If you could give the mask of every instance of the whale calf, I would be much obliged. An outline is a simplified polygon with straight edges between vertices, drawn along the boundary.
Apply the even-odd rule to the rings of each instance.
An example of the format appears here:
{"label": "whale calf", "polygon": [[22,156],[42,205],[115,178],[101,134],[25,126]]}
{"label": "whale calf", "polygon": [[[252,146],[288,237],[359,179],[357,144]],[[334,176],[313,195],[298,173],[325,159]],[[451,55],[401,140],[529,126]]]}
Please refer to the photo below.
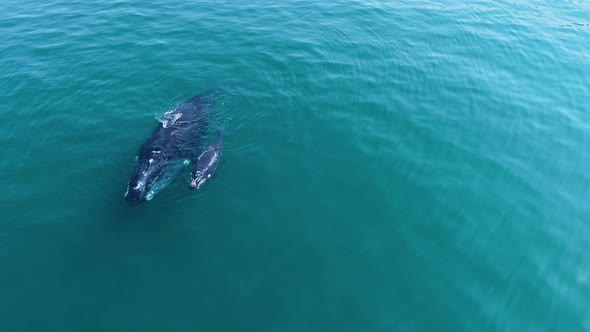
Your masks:
{"label": "whale calf", "polygon": [[128,183],[125,198],[130,204],[138,204],[151,199],[157,193],[166,187],[171,181],[177,177],[182,169],[184,160],[193,160],[197,158],[203,138],[206,134],[208,123],[208,108],[213,104],[209,94],[202,94],[194,97],[165,114],[162,120],[153,132],[140,147],[137,157],[136,167]]}
{"label": "whale calf", "polygon": [[189,186],[190,189],[199,189],[207,180],[213,176],[219,162],[221,155],[221,148],[223,136],[223,132],[218,128],[218,136],[217,140],[209,145],[199,156],[196,161],[190,174],[191,180]]}

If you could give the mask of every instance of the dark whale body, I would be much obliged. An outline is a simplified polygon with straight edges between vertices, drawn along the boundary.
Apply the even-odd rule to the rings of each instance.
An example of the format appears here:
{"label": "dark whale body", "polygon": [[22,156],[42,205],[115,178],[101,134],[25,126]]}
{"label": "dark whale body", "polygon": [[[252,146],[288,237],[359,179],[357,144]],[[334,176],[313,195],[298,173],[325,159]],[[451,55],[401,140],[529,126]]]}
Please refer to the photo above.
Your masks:
{"label": "dark whale body", "polygon": [[218,136],[217,140],[209,145],[199,156],[194,164],[193,168],[190,173],[191,180],[189,185],[189,189],[199,189],[207,180],[213,176],[221,158],[221,151],[223,139],[223,133],[219,128],[218,132]]}
{"label": "dark whale body", "polygon": [[208,94],[196,96],[181,104],[176,108],[166,113],[163,120],[158,125],[149,138],[143,143],[138,152],[136,168],[128,184],[125,199],[132,204],[137,204],[150,199],[176,177],[182,169],[183,161],[197,158],[202,141],[206,134],[208,123],[208,108],[212,105],[212,101]]}

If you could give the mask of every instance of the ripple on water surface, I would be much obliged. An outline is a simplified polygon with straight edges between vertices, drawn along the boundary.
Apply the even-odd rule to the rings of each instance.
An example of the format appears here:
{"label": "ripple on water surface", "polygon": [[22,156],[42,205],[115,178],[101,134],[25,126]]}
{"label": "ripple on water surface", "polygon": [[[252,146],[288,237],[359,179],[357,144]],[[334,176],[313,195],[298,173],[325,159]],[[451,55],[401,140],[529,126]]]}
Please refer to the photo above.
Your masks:
{"label": "ripple on water surface", "polygon": [[[589,224],[588,128],[590,7],[584,2],[549,3],[397,1],[276,2],[268,1],[157,1],[141,3],[96,0],[83,2],[5,2],[0,7],[6,18],[0,21],[0,69],[2,144],[0,206],[0,255],[5,269],[0,278],[0,326],[9,331],[51,329],[200,330],[316,330],[581,331],[590,329],[586,301],[589,296]],[[147,204],[129,207],[122,198],[136,151],[166,111],[211,86],[224,88],[215,104],[211,127],[241,128],[226,137],[220,175],[195,193],[188,190],[182,177]]]}

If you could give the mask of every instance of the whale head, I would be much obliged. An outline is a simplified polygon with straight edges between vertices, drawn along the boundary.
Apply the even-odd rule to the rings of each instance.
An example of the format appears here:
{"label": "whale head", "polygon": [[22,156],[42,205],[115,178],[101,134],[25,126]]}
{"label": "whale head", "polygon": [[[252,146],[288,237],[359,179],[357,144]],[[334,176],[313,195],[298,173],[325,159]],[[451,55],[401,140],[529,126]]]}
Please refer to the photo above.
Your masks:
{"label": "whale head", "polygon": [[139,159],[136,171],[128,183],[125,198],[130,204],[138,204],[151,199],[154,193],[155,187],[164,172],[163,166],[165,161],[158,157],[158,155],[153,155],[146,158]]}
{"label": "whale head", "polygon": [[211,174],[209,174],[200,170],[196,170],[196,171],[191,172],[191,181],[190,179],[189,189],[200,189],[200,188],[211,176]]}

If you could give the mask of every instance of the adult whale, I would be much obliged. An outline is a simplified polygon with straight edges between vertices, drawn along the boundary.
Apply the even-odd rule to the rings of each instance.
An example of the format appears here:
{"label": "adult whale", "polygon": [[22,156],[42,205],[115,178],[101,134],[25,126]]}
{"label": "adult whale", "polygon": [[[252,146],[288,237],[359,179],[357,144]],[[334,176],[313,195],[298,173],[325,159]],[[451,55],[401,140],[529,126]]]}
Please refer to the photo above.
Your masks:
{"label": "adult whale", "polygon": [[181,104],[176,108],[167,112],[162,120],[148,139],[143,143],[138,152],[136,167],[132,176],[128,183],[125,198],[130,204],[138,204],[150,199],[157,193],[166,187],[180,172],[185,160],[192,160],[198,157],[201,144],[207,132],[208,120],[208,110],[212,104],[211,94],[207,93],[196,96]]}

